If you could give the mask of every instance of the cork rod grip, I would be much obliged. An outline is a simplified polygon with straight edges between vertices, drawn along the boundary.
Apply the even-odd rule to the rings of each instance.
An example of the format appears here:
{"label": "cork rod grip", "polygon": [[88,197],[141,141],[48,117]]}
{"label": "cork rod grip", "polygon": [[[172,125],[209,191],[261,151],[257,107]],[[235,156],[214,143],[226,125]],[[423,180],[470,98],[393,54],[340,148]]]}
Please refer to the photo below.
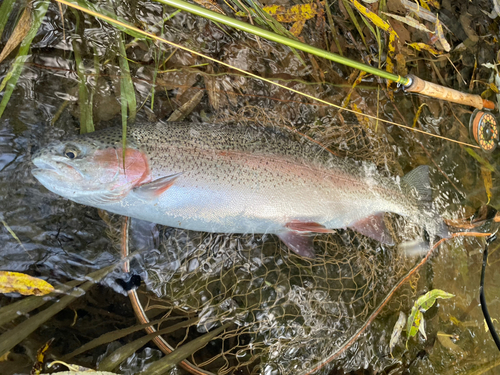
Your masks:
{"label": "cork rod grip", "polygon": [[424,80],[412,75],[408,75],[406,78],[410,79],[410,83],[404,87],[405,91],[410,92],[419,93],[428,96],[460,104],[471,106],[480,109],[486,108],[492,110],[496,107],[493,102],[484,99],[477,95],[463,93],[456,90],[444,87]]}

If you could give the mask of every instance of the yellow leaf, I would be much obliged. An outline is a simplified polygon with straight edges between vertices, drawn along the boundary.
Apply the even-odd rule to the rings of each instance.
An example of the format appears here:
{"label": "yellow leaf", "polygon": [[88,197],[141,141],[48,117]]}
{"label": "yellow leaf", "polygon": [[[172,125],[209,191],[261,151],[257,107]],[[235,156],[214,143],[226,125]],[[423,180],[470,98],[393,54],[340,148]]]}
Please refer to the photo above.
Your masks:
{"label": "yellow leaf", "polygon": [[397,73],[402,76],[406,76],[408,73],[408,71],[406,67],[406,59],[404,54],[402,53],[398,53],[395,58],[396,59]]}
{"label": "yellow leaf", "polygon": [[450,321],[454,324],[459,327],[463,327],[463,323],[457,318],[451,315],[450,316]]}
{"label": "yellow leaf", "polygon": [[[486,319],[483,319],[485,332],[488,332],[489,330],[489,328],[487,324]],[[498,322],[498,320],[493,318],[492,321],[492,322],[494,321]]]}
{"label": "yellow leaf", "polygon": [[388,52],[386,62],[386,71],[392,73],[394,72],[394,65],[393,61],[395,53],[395,38],[394,34],[391,33],[389,37],[388,48]]}
{"label": "yellow leaf", "polygon": [[488,200],[486,204],[489,204],[490,201],[492,196],[492,192],[491,191],[493,186],[492,181],[492,175],[491,171],[485,168],[481,167],[481,175],[482,175],[485,188]]}
{"label": "yellow leaf", "polygon": [[[318,14],[318,7],[316,3],[309,3],[307,4],[301,4],[293,6],[288,8],[280,5],[272,5],[264,7],[263,10],[272,16],[278,21],[284,23],[294,23],[300,21],[304,21],[308,20],[312,18]],[[322,6],[325,2],[321,2]]]}
{"label": "yellow leaf", "polygon": [[370,120],[365,116],[364,115],[363,111],[354,103],[352,103],[351,106],[352,110],[356,112],[355,114],[357,118],[359,123],[369,128],[371,127]]}
{"label": "yellow leaf", "polygon": [[497,94],[500,92],[498,88],[495,84],[496,83],[491,82],[493,83],[490,83],[490,86],[489,86],[491,90]]}
{"label": "yellow leaf", "polygon": [[305,25],[306,20],[302,20],[295,22],[292,26],[289,31],[295,36],[298,37],[300,34],[302,30]]}
{"label": "yellow leaf", "polygon": [[351,2],[356,8],[359,12],[365,16],[370,19],[371,22],[381,29],[394,35],[394,36],[399,38],[397,34],[394,30],[390,25],[390,24],[385,21],[382,19],[376,14],[370,10],[365,7],[356,0],[351,0]]}
{"label": "yellow leaf", "polygon": [[440,9],[440,4],[438,0],[427,0],[427,4],[428,3],[435,8]]}
{"label": "yellow leaf", "polygon": [[45,358],[46,353],[54,339],[54,337],[47,342],[37,351],[36,362],[32,368],[30,375],[40,375],[42,369],[43,369]]}
{"label": "yellow leaf", "polygon": [[0,357],[0,362],[5,362],[9,360],[8,358],[10,353],[10,351],[7,351],[6,353],[1,356]]}
{"label": "yellow leaf", "polygon": [[430,9],[426,1],[427,0],[420,0],[420,5],[425,9],[429,11],[430,11]]}
{"label": "yellow leaf", "polygon": [[[396,38],[395,34],[392,33],[389,35],[388,50],[386,61],[386,71],[390,73],[394,73],[394,61],[393,63],[395,52],[395,38]],[[394,94],[392,90],[390,90],[390,85],[391,85],[393,81],[389,80],[387,80],[387,85],[389,97],[393,102],[394,98]]]}
{"label": "yellow leaf", "polygon": [[438,55],[442,54],[442,52],[437,50],[431,46],[428,45],[424,43],[410,43],[412,44],[407,44],[411,47],[417,50],[417,51],[421,51],[424,50],[429,52],[433,54],[434,55]]}
{"label": "yellow leaf", "polygon": [[9,293],[16,292],[25,295],[45,295],[53,291],[54,287],[42,279],[35,278],[21,273],[4,271],[0,271],[0,293]]}
{"label": "yellow leaf", "polygon": [[443,28],[439,19],[436,19],[435,27],[436,26],[435,34],[438,38],[441,43],[442,46],[445,51],[448,52],[451,50],[451,47],[445,38]]}
{"label": "yellow leaf", "polygon": [[362,80],[367,73],[364,71],[359,71],[359,74],[357,78],[353,84],[348,94],[344,99],[342,105],[343,108],[346,108],[349,103],[351,96],[356,86],[362,82]]}

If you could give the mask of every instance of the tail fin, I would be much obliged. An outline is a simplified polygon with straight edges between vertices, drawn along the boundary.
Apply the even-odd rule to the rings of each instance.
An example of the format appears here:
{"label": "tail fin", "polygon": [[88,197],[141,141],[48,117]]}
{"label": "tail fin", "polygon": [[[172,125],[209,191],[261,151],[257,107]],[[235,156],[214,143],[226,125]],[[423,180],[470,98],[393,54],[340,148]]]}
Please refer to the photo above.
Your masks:
{"label": "tail fin", "polygon": [[432,192],[429,177],[429,168],[427,165],[423,165],[416,168],[403,177],[401,186],[409,196],[413,196],[416,198],[420,214],[419,223],[426,229],[430,236],[438,236],[442,238],[448,238],[449,236],[448,228],[439,214],[433,206],[432,197]]}

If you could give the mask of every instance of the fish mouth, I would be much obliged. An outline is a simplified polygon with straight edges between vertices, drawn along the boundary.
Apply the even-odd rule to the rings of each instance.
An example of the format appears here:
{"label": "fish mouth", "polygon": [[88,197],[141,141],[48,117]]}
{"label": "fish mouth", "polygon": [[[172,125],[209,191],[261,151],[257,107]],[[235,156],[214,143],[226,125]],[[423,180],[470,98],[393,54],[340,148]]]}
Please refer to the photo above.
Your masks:
{"label": "fish mouth", "polygon": [[37,158],[32,161],[36,168],[32,169],[32,173],[34,174],[47,173],[47,172],[51,173],[60,174],[60,168],[58,168],[54,165],[45,161],[41,160]]}
{"label": "fish mouth", "polygon": [[56,172],[58,171],[57,168],[52,165],[42,161],[34,161],[36,168],[33,169],[33,171],[52,171]]}
{"label": "fish mouth", "polygon": [[32,161],[35,166],[35,168],[31,170],[34,175],[49,174],[53,174],[64,177],[68,177],[69,172],[72,176],[76,171],[81,177],[81,173],[77,169],[70,165],[64,162],[53,160],[48,161],[41,158],[37,158]]}

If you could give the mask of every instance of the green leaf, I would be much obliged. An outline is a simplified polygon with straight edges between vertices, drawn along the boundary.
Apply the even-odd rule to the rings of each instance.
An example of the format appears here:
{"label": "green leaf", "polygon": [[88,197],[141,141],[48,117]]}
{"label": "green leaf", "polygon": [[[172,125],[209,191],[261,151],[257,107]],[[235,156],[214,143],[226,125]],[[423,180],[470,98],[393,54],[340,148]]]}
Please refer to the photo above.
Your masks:
{"label": "green leaf", "polygon": [[417,333],[419,329],[420,324],[423,317],[422,313],[418,308],[414,306],[411,311],[411,313],[407,321],[407,337],[406,346],[407,348],[408,340],[412,337],[414,337]]}
{"label": "green leaf", "polygon": [[407,321],[407,340],[406,345],[408,344],[408,340],[416,335],[419,330],[426,339],[425,328],[425,324],[423,316],[423,313],[433,306],[437,299],[447,299],[455,296],[440,289],[434,289],[428,292],[424,295],[418,298],[413,307]]}
{"label": "green leaf", "polygon": [[418,307],[420,311],[425,312],[434,305],[435,301],[439,298],[444,299],[448,299],[454,297],[454,295],[443,291],[438,289],[433,289],[433,290],[418,298],[416,302],[415,303],[415,307]]}

